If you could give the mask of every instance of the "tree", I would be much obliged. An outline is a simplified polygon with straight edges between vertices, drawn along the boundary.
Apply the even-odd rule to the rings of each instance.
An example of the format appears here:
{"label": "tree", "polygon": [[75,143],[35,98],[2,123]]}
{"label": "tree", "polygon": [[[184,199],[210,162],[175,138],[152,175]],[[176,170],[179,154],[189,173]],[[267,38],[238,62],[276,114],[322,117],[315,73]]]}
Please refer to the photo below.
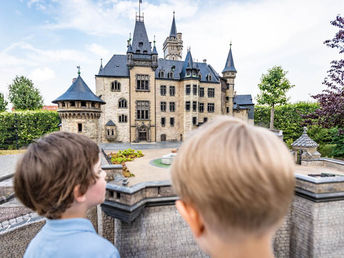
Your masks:
{"label": "tree", "polygon": [[[320,107],[312,114],[305,118],[308,118],[307,122],[311,123],[311,119],[317,119],[319,125],[328,128],[337,126],[340,128],[344,128],[344,59],[330,61],[331,65],[324,80],[322,84],[326,86],[322,93],[312,96],[312,97],[318,101]],[[334,26],[339,27],[339,31],[335,35],[333,39],[328,40],[324,41],[325,45],[331,48],[338,48],[340,55],[344,54],[344,18],[338,15],[335,20],[330,22]]]}
{"label": "tree", "polygon": [[288,99],[286,96],[287,91],[294,86],[290,84],[289,80],[285,77],[287,72],[283,70],[281,66],[275,66],[269,70],[267,74],[263,74],[261,78],[261,82],[258,86],[260,92],[257,97],[258,104],[270,106],[271,110],[270,111],[270,129],[274,129],[274,111],[276,105],[282,105],[287,103]]}
{"label": "tree", "polygon": [[27,78],[23,76],[16,76],[16,77],[13,81],[13,83],[9,85],[9,99],[12,104],[14,109],[27,110],[33,110],[42,108],[43,104],[43,100],[38,89],[34,87],[33,82]]}
{"label": "tree", "polygon": [[5,99],[4,96],[4,94],[0,93],[0,112],[6,111],[6,107],[8,103]]}

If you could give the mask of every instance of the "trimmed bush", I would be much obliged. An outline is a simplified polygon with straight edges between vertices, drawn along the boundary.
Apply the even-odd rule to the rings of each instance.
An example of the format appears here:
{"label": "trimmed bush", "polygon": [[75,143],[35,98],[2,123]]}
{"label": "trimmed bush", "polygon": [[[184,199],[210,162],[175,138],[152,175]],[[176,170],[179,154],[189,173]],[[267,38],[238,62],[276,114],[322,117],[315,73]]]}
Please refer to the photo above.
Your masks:
{"label": "trimmed bush", "polygon": [[0,112],[0,149],[13,149],[20,148],[29,144],[35,139],[39,138],[43,135],[55,131],[59,130],[58,124],[59,126],[60,120],[57,111],[51,111],[37,110],[35,111],[27,111],[5,112]]}

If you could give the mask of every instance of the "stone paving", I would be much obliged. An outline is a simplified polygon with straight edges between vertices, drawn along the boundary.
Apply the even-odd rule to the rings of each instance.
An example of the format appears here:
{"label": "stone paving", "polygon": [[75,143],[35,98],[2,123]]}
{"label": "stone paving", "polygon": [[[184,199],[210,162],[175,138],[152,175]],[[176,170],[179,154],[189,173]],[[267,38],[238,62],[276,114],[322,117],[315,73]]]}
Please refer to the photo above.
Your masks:
{"label": "stone paving", "polygon": [[16,164],[19,159],[22,155],[23,154],[16,154],[12,155],[0,155],[0,178],[7,176],[14,173],[15,171]]}
{"label": "stone paving", "polygon": [[296,173],[303,174],[303,175],[314,174],[328,173],[333,174],[340,174],[344,175],[344,171],[339,169],[334,168],[325,166],[306,166],[296,165]]}

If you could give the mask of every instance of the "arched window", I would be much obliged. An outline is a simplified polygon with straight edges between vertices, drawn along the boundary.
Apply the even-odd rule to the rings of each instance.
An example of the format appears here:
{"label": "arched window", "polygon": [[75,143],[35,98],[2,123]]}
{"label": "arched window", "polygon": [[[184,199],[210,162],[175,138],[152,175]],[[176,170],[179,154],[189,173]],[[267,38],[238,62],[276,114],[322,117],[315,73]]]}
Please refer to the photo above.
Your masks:
{"label": "arched window", "polygon": [[164,77],[164,72],[165,71],[161,70],[159,72],[159,77],[162,78]]}
{"label": "arched window", "polygon": [[127,115],[123,115],[123,114],[119,116],[119,122],[122,123],[126,123],[127,121]]}
{"label": "arched window", "polygon": [[169,79],[173,78],[173,72],[171,70],[168,74],[168,78],[171,78]]}
{"label": "arched window", "polygon": [[211,81],[212,79],[212,77],[210,73],[208,75],[207,73],[206,79],[207,81]]}
{"label": "arched window", "polygon": [[161,139],[162,143],[164,141],[166,141],[166,134],[161,134]]}
{"label": "arched window", "polygon": [[111,83],[111,91],[120,91],[121,89],[121,83],[116,80],[117,81],[115,81]]}
{"label": "arched window", "polygon": [[119,108],[127,108],[127,103],[126,99],[122,98],[121,98],[118,103]]}

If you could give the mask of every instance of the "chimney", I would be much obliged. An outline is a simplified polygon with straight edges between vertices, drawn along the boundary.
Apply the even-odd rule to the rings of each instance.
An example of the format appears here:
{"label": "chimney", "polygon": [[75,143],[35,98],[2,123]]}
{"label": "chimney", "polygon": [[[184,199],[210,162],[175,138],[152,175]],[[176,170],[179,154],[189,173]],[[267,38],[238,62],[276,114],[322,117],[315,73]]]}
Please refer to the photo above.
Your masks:
{"label": "chimney", "polygon": [[203,59],[203,63],[206,63],[207,61],[207,59]]}
{"label": "chimney", "polygon": [[73,84],[76,80],[76,78],[73,78],[72,81]]}

